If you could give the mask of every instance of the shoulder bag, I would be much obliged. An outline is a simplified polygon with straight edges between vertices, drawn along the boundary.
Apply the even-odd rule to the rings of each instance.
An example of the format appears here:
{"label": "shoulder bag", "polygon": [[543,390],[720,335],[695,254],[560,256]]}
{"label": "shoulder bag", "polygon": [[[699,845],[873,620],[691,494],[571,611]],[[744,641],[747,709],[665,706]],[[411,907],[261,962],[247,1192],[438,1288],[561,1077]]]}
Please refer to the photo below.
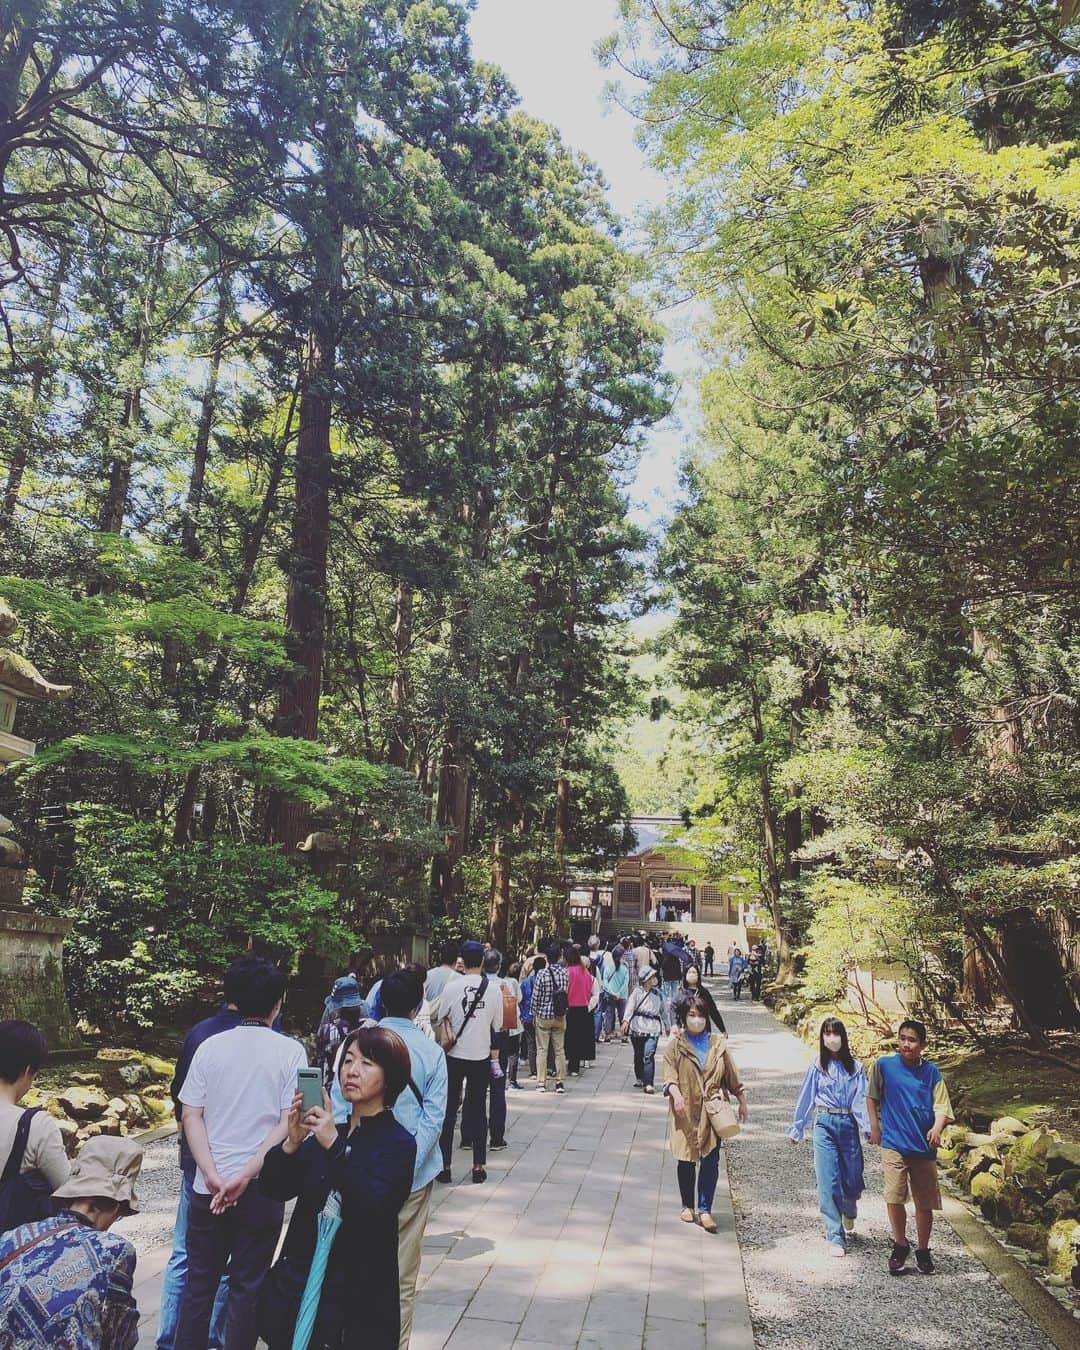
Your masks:
{"label": "shoulder bag", "polygon": [[736,1111],[725,1094],[706,1098],[704,1104],[710,1125],[717,1136],[721,1140],[733,1138],[741,1131]]}
{"label": "shoulder bag", "polygon": [[35,1169],[23,1173],[21,1169],[33,1120],[42,1108],[24,1109],[17,1126],[14,1141],[0,1180],[0,1233],[9,1231],[27,1223],[38,1221],[52,1216],[51,1189],[41,1172]]}

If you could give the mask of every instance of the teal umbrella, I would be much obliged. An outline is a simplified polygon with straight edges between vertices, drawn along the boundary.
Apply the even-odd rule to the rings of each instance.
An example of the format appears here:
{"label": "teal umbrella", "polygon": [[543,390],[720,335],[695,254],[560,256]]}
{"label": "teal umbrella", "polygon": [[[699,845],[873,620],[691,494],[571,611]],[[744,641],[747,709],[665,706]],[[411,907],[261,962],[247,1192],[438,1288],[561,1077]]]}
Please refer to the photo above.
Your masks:
{"label": "teal umbrella", "polygon": [[317,1219],[316,1241],[309,1272],[298,1312],[291,1350],[307,1350],[315,1325],[329,1254],[341,1222],[341,1206],[339,1193],[332,1191]]}

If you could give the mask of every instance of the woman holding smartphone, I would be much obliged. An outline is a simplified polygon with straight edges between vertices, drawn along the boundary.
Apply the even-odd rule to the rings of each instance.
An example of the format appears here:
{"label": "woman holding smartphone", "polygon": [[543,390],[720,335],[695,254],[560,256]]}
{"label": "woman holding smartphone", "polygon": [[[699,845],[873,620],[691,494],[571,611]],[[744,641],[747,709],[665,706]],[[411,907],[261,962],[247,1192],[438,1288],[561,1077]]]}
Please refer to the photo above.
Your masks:
{"label": "woman holding smartphone", "polygon": [[344,1043],[339,1072],[341,1089],[351,1109],[347,1122],[337,1126],[326,1093],[321,1106],[304,1111],[301,1092],[294,1098],[287,1139],[267,1154],[258,1183],[267,1195],[280,1200],[298,1199],[279,1260],[267,1275],[259,1300],[259,1332],[273,1350],[290,1350],[297,1313],[315,1248],[318,1216],[332,1191],[340,1196],[341,1224],[330,1251],[310,1350],[395,1350],[399,1343],[398,1214],[412,1187],[416,1148],[415,1140],[395,1119],[390,1108],[410,1081],[410,1057],[403,1040],[389,1029],[369,1025],[352,1033]]}

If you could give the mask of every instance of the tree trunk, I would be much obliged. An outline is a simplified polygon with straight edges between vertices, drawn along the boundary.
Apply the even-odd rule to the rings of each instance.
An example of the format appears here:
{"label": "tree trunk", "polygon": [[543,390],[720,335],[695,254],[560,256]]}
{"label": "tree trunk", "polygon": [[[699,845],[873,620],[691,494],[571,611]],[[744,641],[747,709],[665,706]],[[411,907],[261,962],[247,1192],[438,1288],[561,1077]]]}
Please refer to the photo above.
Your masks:
{"label": "tree trunk", "polygon": [[756,688],[751,688],[752,731],[754,743],[758,746],[761,759],[759,770],[759,789],[760,811],[767,879],[767,893],[778,956],[778,981],[789,984],[794,978],[794,959],[792,935],[783,915],[782,906],[782,881],[778,842],[778,823],[772,800],[770,769],[765,759],[764,744],[765,739],[760,697]]}
{"label": "tree trunk", "polygon": [[[297,389],[292,397],[283,433],[276,447],[258,516],[245,542],[240,571],[230,608],[234,615],[242,614],[253,579],[280,485],[290,442],[299,394]],[[201,765],[195,765],[188,771],[176,810],[173,835],[174,842],[181,843],[190,838],[195,806],[198,800],[201,777]],[[219,653],[208,687],[208,702],[214,702],[227,674],[227,660]],[[212,734],[212,724],[205,720],[200,726],[196,740],[200,744]]]}
{"label": "tree trunk", "polygon": [[158,293],[163,279],[166,239],[165,233],[153,242],[148,260],[147,280],[136,325],[133,353],[135,360],[128,386],[124,392],[123,412],[113,443],[113,452],[105,494],[98,520],[98,532],[105,534],[121,534],[127,514],[136,440],[139,432],[145,371],[151,348]]}
{"label": "tree trunk", "polygon": [[62,280],[67,268],[67,256],[61,255],[51,284],[44,314],[40,339],[31,364],[31,378],[26,432],[17,437],[8,472],[0,514],[0,533],[10,528],[17,506],[22,483],[29,461],[30,435],[33,416],[41,402],[48,370],[60,300]]}
{"label": "tree trunk", "polygon": [[391,683],[390,696],[393,719],[387,753],[388,763],[404,769],[409,763],[409,750],[404,733],[404,725],[409,699],[408,661],[412,638],[413,614],[413,592],[407,581],[399,581],[396,592],[393,630],[394,652],[394,671]]}
{"label": "tree trunk", "polygon": [[[228,311],[228,279],[223,273],[219,279],[219,296],[215,317],[208,370],[200,405],[200,415],[196,433],[188,491],[181,527],[181,547],[188,559],[197,560],[201,553],[198,538],[198,518],[201,507],[208,463],[209,447],[216,406],[217,392]],[[167,689],[175,684],[179,665],[180,645],[175,638],[168,636],[163,640],[162,680]]]}
{"label": "tree trunk", "polygon": [[[295,467],[295,494],[286,613],[286,650],[295,670],[286,673],[279,686],[276,724],[277,734],[315,741],[318,736],[320,698],[326,642],[326,594],[330,523],[331,440],[337,340],[342,302],[342,228],[338,224],[314,243],[317,268],[312,324],[302,374],[299,429]],[[307,831],[310,813],[306,804],[276,793],[270,814],[270,838],[288,849],[295,848]]]}
{"label": "tree trunk", "polygon": [[181,529],[181,545],[186,556],[195,560],[201,555],[198,540],[198,519],[204,492],[210,441],[216,409],[218,387],[230,302],[230,277],[224,270],[219,277],[219,290],[209,357],[209,364],[200,407],[200,416],[196,434],[191,473]]}
{"label": "tree trunk", "polygon": [[488,920],[488,934],[491,944],[501,952],[505,953],[508,945],[511,896],[511,858],[509,838],[506,832],[500,828],[495,833],[492,850],[492,870]]}
{"label": "tree trunk", "polygon": [[457,728],[448,732],[444,744],[441,764],[436,819],[443,836],[444,851],[433,858],[432,871],[433,900],[447,917],[456,918],[459,911],[459,885],[458,866],[465,850],[468,820],[469,784],[469,769],[459,740]]}

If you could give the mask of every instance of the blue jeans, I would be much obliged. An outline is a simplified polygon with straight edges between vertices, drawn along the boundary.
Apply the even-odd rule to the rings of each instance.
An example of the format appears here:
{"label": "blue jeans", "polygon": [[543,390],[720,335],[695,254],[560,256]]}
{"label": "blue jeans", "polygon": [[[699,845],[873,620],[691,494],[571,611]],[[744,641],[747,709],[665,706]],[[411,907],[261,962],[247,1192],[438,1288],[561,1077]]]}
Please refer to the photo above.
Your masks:
{"label": "blue jeans", "polygon": [[641,1035],[631,1034],[634,1060],[635,1077],[646,1086],[654,1085],[655,1067],[655,1056],[658,1040],[657,1035]]}
{"label": "blue jeans", "polygon": [[[711,1152],[701,1158],[699,1164],[683,1161],[677,1162],[677,1173],[680,1193],[684,1207],[702,1213],[711,1213],[718,1179],[720,1149],[718,1144]],[[695,1170],[697,1174],[697,1202],[695,1207]]]}
{"label": "blue jeans", "polygon": [[601,992],[597,1007],[593,1010],[594,1032],[594,1039],[599,1039],[603,1026],[607,995]]}
{"label": "blue jeans", "polygon": [[666,981],[662,982],[660,993],[668,1011],[669,1024],[674,1025],[675,1021],[675,1003],[682,990],[682,985],[680,981]]}
{"label": "blue jeans", "polygon": [[827,1242],[843,1246],[844,1240],[842,1216],[855,1218],[857,1203],[864,1189],[862,1145],[854,1116],[832,1114],[818,1111],[816,1118],[813,1138],[815,1170],[817,1177],[820,1210],[824,1223]]}
{"label": "blue jeans", "polygon": [[[182,1175],[182,1183],[174,1228],[173,1247],[163,1275],[158,1331],[156,1343],[157,1350],[173,1350],[174,1341],[181,1304],[187,1280],[188,1263],[186,1246],[189,1210],[193,1191],[194,1174],[186,1171]],[[215,1297],[207,1350],[220,1350],[224,1343],[225,1314],[229,1290],[228,1273],[221,1280]]]}
{"label": "blue jeans", "polygon": [[604,1009],[604,1033],[610,1037],[614,1035],[621,1025],[627,1000],[624,998],[609,994],[604,994],[606,1002]]}

